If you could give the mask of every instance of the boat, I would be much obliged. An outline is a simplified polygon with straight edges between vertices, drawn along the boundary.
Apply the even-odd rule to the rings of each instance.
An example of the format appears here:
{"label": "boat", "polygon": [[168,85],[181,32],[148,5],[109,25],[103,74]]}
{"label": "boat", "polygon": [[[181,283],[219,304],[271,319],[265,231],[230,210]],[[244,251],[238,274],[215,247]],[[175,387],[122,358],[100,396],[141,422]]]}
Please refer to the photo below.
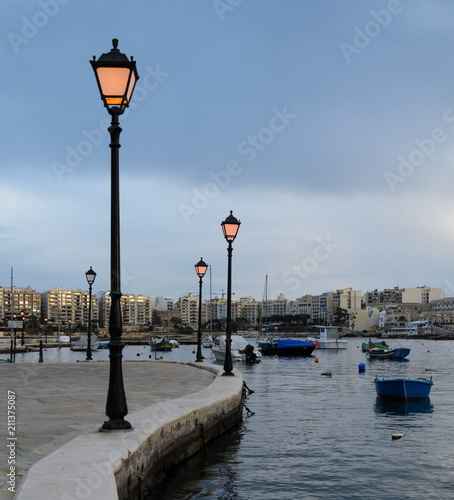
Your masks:
{"label": "boat", "polygon": [[346,340],[340,338],[339,328],[336,326],[317,326],[320,330],[320,337],[317,341],[317,349],[346,349],[348,344]]}
{"label": "boat", "polygon": [[207,336],[203,339],[202,343],[202,347],[207,348],[212,348],[214,344],[212,337],[213,336]]}
{"label": "boat", "polygon": [[[71,349],[74,351],[85,351],[87,350],[88,342],[88,335],[81,335],[77,341],[73,342]],[[90,345],[91,343],[91,349],[93,350],[97,350],[98,348],[99,341],[97,335],[93,334],[91,334]]]}
{"label": "boat", "polygon": [[108,349],[108,345],[110,341],[99,341],[98,346],[98,350],[103,349]]}
{"label": "boat", "polygon": [[433,383],[432,379],[407,379],[403,378],[391,379],[379,379],[377,378],[374,380],[377,396],[381,398],[407,402],[408,401],[417,401],[429,397],[430,391],[432,387]]}
{"label": "boat", "polygon": [[[256,363],[261,361],[261,353],[255,351],[253,346],[243,337],[239,335],[231,335],[231,353],[232,361],[241,361],[251,363]],[[217,361],[225,361],[226,339],[226,335],[221,335],[215,339],[212,349],[212,353]]]}
{"label": "boat", "polygon": [[152,351],[171,351],[173,346],[171,342],[166,339],[168,338],[164,337],[152,337],[149,342]]}
{"label": "boat", "polygon": [[310,356],[316,347],[316,344],[314,343],[302,340],[286,339],[282,339],[270,342],[262,347],[261,348],[261,353],[265,356]]}
{"label": "boat", "polygon": [[365,343],[362,343],[362,352],[367,352],[369,349],[374,348],[389,348],[389,346],[385,341],[381,341],[373,342],[369,337],[369,341]]}
{"label": "boat", "polygon": [[371,359],[398,359],[402,360],[408,356],[410,352],[410,348],[393,348],[389,347],[387,348],[379,347],[375,347],[367,350],[366,351],[367,356]]}
{"label": "boat", "polygon": [[172,348],[178,348],[180,347],[179,343],[175,340],[169,340],[169,342],[172,346]]}

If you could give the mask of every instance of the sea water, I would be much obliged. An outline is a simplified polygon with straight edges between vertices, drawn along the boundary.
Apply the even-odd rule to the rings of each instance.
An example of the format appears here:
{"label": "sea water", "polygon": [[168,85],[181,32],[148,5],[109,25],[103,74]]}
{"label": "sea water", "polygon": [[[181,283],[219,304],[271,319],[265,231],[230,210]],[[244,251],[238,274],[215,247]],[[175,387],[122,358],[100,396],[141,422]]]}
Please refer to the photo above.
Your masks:
{"label": "sea water", "polygon": [[[454,342],[425,340],[389,340],[389,345],[411,347],[408,361],[382,360],[368,360],[361,351],[361,339],[349,338],[347,350],[316,350],[311,357],[293,358],[264,357],[261,363],[252,366],[238,365],[248,387],[255,392],[247,397],[245,405],[253,414],[244,411],[244,422],[240,428],[213,443],[208,449],[173,471],[162,486],[150,494],[148,499],[234,499],[287,500],[314,499],[332,500],[353,499],[364,500],[381,499],[454,499]],[[385,402],[377,398],[373,381],[376,375],[381,378],[434,378],[430,398],[421,402],[403,403]],[[392,439],[392,434],[405,434],[400,440]],[[365,373],[359,370],[359,363],[365,363]]]}

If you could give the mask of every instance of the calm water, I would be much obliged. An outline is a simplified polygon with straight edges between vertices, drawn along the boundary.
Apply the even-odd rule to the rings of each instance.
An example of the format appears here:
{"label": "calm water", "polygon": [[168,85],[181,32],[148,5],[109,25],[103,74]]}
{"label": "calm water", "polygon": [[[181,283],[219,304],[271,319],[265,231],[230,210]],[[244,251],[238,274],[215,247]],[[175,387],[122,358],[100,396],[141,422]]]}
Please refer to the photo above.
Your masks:
{"label": "calm water", "polygon": [[[408,362],[385,360],[367,360],[359,348],[360,341],[348,338],[348,349],[339,351],[317,351],[310,358],[263,358],[262,362],[251,367],[237,364],[248,386],[255,391],[245,402],[247,407],[256,414],[248,417],[244,411],[244,423],[238,431],[225,436],[172,473],[165,485],[147,498],[169,500],[192,499],[244,500],[357,499],[454,499],[454,342],[440,342],[425,340],[389,341],[390,345],[412,347]],[[375,375],[382,377],[433,377],[434,383],[429,400],[421,403],[384,403],[377,399],[373,382]],[[85,358],[84,353],[73,353],[68,349],[50,349],[44,353],[45,361],[64,362]],[[184,346],[169,353],[158,353],[166,359],[195,360],[194,346]],[[125,347],[124,359],[147,359],[151,353],[148,347]],[[37,361],[38,352],[16,355],[16,362]],[[108,350],[94,353],[94,359],[108,359]],[[392,433],[405,433],[401,440],[391,440]],[[360,374],[357,365],[363,361],[366,365],[366,372]],[[321,376],[324,371],[332,371],[332,377]],[[203,349],[207,362],[211,351]]]}
{"label": "calm water", "polygon": [[[246,399],[246,406],[256,414],[246,418],[240,431],[214,444],[204,455],[200,454],[172,474],[164,486],[148,499],[270,499],[334,499],[454,499],[454,387],[453,383],[454,343],[424,340],[390,341],[390,345],[411,347],[409,361],[367,360],[359,348],[360,342],[350,338],[347,351],[315,351],[320,362],[315,363],[314,357],[285,359],[264,358],[260,364],[250,367],[241,365],[241,370],[248,386],[256,392]],[[375,375],[382,377],[433,377],[434,383],[429,400],[422,403],[384,403],[377,399],[373,382]],[[366,373],[360,374],[357,365],[363,361],[366,365]],[[391,440],[392,433],[405,433],[401,440]],[[332,371],[332,377],[321,376],[321,372]]]}

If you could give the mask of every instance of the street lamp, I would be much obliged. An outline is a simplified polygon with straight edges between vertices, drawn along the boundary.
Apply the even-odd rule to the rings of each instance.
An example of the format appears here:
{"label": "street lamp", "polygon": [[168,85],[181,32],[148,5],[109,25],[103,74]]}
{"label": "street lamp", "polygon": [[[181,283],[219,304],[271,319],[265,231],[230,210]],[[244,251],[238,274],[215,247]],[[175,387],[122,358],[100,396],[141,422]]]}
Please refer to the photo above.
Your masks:
{"label": "street lamp", "polygon": [[107,345],[109,349],[110,369],[109,386],[106,407],[106,415],[110,418],[102,425],[101,430],[112,430],[131,429],[131,424],[124,419],[128,412],[124,388],[122,368],[122,351],[125,344],[121,341],[122,331],[120,269],[120,232],[119,209],[119,138],[122,130],[119,125],[119,117],[129,105],[135,85],[139,77],[137,71],[135,62],[117,49],[118,39],[112,39],[113,47],[109,53],[103,53],[97,61],[95,57],[90,62],[94,71],[96,79],[103,103],[112,118],[111,125],[108,130],[111,138],[110,146],[111,150],[111,275],[110,279],[111,285],[110,295],[111,299],[111,306],[109,322],[109,329],[110,341]]}
{"label": "street lamp", "polygon": [[25,341],[24,337],[25,331],[25,313],[23,310],[19,313],[21,314],[22,324],[22,329],[21,342],[21,346],[25,345]]}
{"label": "street lamp", "polygon": [[198,322],[198,330],[197,353],[196,362],[203,362],[203,358],[201,348],[201,323],[202,301],[202,281],[208,267],[208,265],[204,262],[202,258],[195,266],[196,273],[199,278],[199,299]]}
{"label": "street lamp", "polygon": [[226,347],[223,376],[233,376],[232,369],[233,371],[231,352],[231,294],[232,296],[231,287],[231,272],[232,250],[232,243],[235,239],[241,223],[233,215],[233,211],[230,211],[230,214],[221,224],[224,236],[228,243],[228,270],[227,293],[227,307],[226,330]]}
{"label": "street lamp", "polygon": [[45,332],[45,342],[47,345],[47,332],[48,322],[48,318],[44,318]]}
{"label": "street lamp", "polygon": [[93,271],[90,265],[90,269],[85,273],[87,281],[89,285],[89,314],[88,323],[87,346],[87,355],[86,360],[92,360],[91,339],[91,311],[92,299],[91,301],[92,293],[92,286],[94,282],[97,274]]}

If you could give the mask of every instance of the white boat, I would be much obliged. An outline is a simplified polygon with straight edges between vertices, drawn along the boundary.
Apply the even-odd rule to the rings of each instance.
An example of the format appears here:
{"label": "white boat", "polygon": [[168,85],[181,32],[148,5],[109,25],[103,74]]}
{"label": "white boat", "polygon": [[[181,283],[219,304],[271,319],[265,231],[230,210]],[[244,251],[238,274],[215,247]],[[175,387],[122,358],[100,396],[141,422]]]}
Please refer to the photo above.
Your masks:
{"label": "white boat", "polygon": [[348,344],[347,341],[340,338],[339,328],[336,326],[317,326],[320,330],[320,337],[317,341],[317,349],[346,349]]}
{"label": "white boat", "polygon": [[[247,351],[246,346],[251,346],[256,357],[254,362],[259,362],[261,359],[261,353],[255,350],[247,340],[243,337],[239,335],[231,335],[231,352],[232,362],[239,361],[247,361]],[[225,352],[226,348],[225,346],[226,338],[225,334],[216,338],[212,347],[212,351],[217,361],[225,361]]]}
{"label": "white boat", "polygon": [[211,336],[206,336],[204,340],[202,342],[202,347],[207,348],[212,348],[214,344],[213,340]]}
{"label": "white boat", "polygon": [[[78,341],[73,342],[71,349],[74,351],[85,351],[87,350],[88,342],[88,336],[86,335],[81,335]],[[93,351],[98,349],[99,340],[98,339],[97,335],[91,334],[91,350]]]}

